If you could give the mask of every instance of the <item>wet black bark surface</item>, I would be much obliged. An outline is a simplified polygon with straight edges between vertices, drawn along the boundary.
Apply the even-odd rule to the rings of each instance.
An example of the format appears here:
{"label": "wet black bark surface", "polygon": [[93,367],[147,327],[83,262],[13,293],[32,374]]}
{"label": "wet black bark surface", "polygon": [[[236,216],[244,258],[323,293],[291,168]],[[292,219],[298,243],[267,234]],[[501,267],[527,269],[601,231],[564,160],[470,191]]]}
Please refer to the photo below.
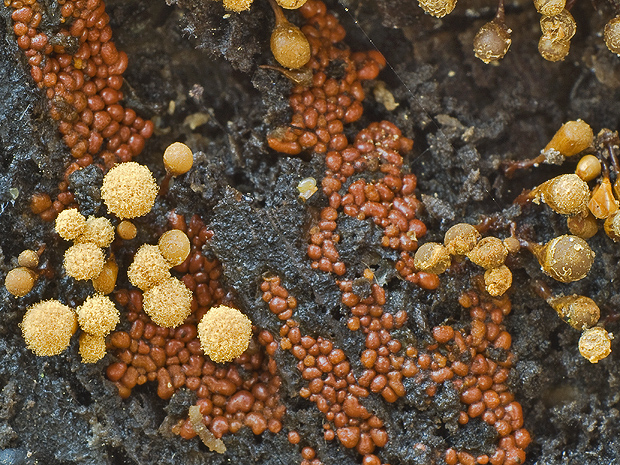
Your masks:
{"label": "wet black bark surface", "polygon": [[[174,207],[182,214],[199,213],[216,234],[210,251],[223,262],[225,283],[256,326],[277,332],[278,324],[261,300],[258,286],[264,273],[278,273],[299,303],[298,318],[303,329],[332,338],[356,361],[364,341],[346,329],[337,288],[331,276],[311,270],[305,254],[308,228],[326,201],[320,191],[305,204],[298,200],[297,183],[306,176],[323,177],[323,157],[287,158],[269,150],[264,139],[269,129],[290,120],[287,97],[290,84],[279,74],[257,68],[261,64],[273,64],[268,47],[271,14],[268,3],[257,0],[249,13],[227,15],[219,2],[180,0],[170,7],[164,1],[108,1],[117,47],[130,55],[125,91],[127,105],[156,123],[156,133],[138,160],[163,178],[161,155],[167,144],[181,139],[198,152],[193,171],[176,182],[149,215],[136,221],[141,233],[116,256],[125,269],[137,244],[155,241],[166,222],[165,213]],[[534,157],[565,120],[581,118],[598,129],[618,129],[620,118],[620,60],[606,49],[599,34],[612,14],[610,5],[580,2],[572,10],[579,27],[566,62],[546,63],[537,52],[539,16],[529,1],[507,3],[507,24],[514,30],[512,48],[498,66],[487,66],[473,56],[471,44],[477,28],[494,16],[494,5],[476,0],[459,4],[453,14],[441,21],[425,16],[412,0],[359,1],[328,3],[347,28],[347,42],[355,51],[378,47],[391,65],[366,87],[365,116],[346,131],[350,137],[370,122],[386,119],[395,123],[415,144],[406,162],[418,178],[418,193],[426,208],[427,240],[441,240],[448,227],[458,221],[478,222],[486,215],[498,214],[500,221],[514,220],[523,236],[541,243],[566,232],[566,221],[543,206],[513,207],[512,202],[521,191],[557,174],[574,171],[576,160],[559,167],[544,166],[506,179],[499,169],[502,160]],[[37,358],[25,348],[19,326],[26,307],[42,299],[57,298],[70,305],[80,304],[93,289],[64,276],[61,257],[68,245],[27,208],[31,194],[40,191],[54,192],[70,156],[47,112],[47,103],[33,83],[25,59],[15,43],[9,9],[3,6],[0,48],[0,279],[15,265],[20,250],[45,246],[41,265],[55,271],[54,279],[40,278],[31,294],[18,300],[0,289],[0,464],[174,464],[222,463],[299,464],[299,448],[288,443],[285,432],[295,428],[325,464],[355,464],[359,459],[355,453],[323,440],[322,413],[295,394],[301,382],[290,353],[276,356],[283,380],[282,397],[289,412],[282,433],[254,436],[248,428],[225,437],[226,455],[211,453],[195,439],[188,442],[170,433],[170,419],[184,414],[194,398],[187,392],[178,392],[169,403],[157,398],[156,386],[146,383],[123,402],[104,374],[107,359],[92,366],[80,364],[76,340],[62,356]],[[527,464],[612,464],[620,454],[618,339],[612,342],[612,355],[594,366],[578,355],[579,332],[569,327],[532,291],[531,280],[544,278],[533,256],[521,251],[508,263],[516,276],[510,292],[514,308],[507,321],[517,362],[510,382],[534,441],[527,450]],[[429,404],[420,388],[412,384],[406,397],[393,405],[371,398],[367,405],[385,419],[390,440],[380,456],[391,465],[443,463],[436,453],[452,446],[483,453],[495,439],[481,421],[457,428],[458,394],[446,386]],[[404,308],[410,313],[405,334],[423,342],[435,324],[466,321],[455,299],[478,271],[473,265],[444,275],[439,290],[428,293],[397,279],[389,263],[394,257],[377,246],[381,233],[369,222],[350,219],[339,222],[343,237],[340,251],[352,278],[372,263],[387,286],[389,312]],[[572,285],[550,284],[555,292],[584,294],[598,302],[608,331],[617,333],[619,248],[601,233],[588,241],[598,257],[588,277]],[[105,213],[94,187],[102,182],[99,170],[89,169],[71,177],[72,187],[84,213]],[[399,105],[391,112],[372,96],[379,85],[391,92]],[[125,274],[120,273],[119,286],[128,286]]]}

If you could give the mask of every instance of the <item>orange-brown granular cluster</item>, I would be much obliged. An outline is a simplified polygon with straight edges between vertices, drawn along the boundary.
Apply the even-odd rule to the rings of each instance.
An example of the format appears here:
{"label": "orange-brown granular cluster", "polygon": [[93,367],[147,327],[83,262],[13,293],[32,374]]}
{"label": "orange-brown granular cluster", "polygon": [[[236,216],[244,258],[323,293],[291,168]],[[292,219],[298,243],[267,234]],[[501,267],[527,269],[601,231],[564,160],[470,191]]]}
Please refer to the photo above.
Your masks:
{"label": "orange-brown granular cluster", "polygon": [[[497,299],[480,297],[476,292],[471,291],[462,295],[459,301],[462,307],[469,310],[471,320],[469,331],[457,331],[448,326],[438,326],[433,329],[433,335],[438,344],[428,357],[428,367],[431,371],[431,379],[439,383],[449,378],[460,393],[461,401],[466,407],[460,414],[458,422],[465,425],[471,418],[479,418],[496,429],[499,437],[498,446],[494,454],[475,457],[466,452],[449,449],[444,457],[448,465],[463,464],[519,465],[525,462],[525,449],[531,441],[528,431],[523,428],[523,415],[521,406],[510,392],[507,382],[513,362],[513,356],[510,351],[511,337],[502,323],[504,318],[511,311],[511,304],[507,296]],[[489,357],[489,349],[501,350],[504,356],[494,360]],[[468,353],[472,361],[466,365],[461,356]],[[447,355],[441,355],[439,348],[447,349]]]}
{"label": "orange-brown granular cluster", "polygon": [[[418,239],[426,234],[426,226],[415,216],[420,204],[414,193],[417,182],[415,175],[404,172],[402,154],[411,150],[414,141],[403,136],[400,130],[390,122],[371,123],[368,128],[359,132],[354,143],[341,152],[331,151],[326,154],[327,173],[322,182],[323,190],[329,201],[329,206],[322,210],[320,223],[311,232],[308,256],[313,260],[312,267],[327,272],[332,271],[338,275],[343,275],[347,269],[340,260],[336,245],[340,238],[336,232],[338,211],[342,210],[346,215],[362,220],[369,218],[385,231],[380,245],[399,251],[400,257],[395,266],[403,278],[426,289],[434,289],[440,284],[436,274],[415,271],[412,254],[418,247]],[[349,177],[364,171],[376,181],[356,179],[345,192],[343,186]]]}
{"label": "orange-brown granular cluster", "polygon": [[[74,160],[67,168],[65,176],[92,163],[95,156],[99,156],[101,165],[107,170],[116,163],[130,160],[141,152],[147,139],[152,135],[154,124],[137,116],[134,110],[124,107],[119,103],[124,97],[120,90],[123,83],[122,75],[128,64],[127,53],[117,50],[112,40],[112,34],[104,2],[100,0],[59,0],[61,19],[67,26],[51,36],[37,29],[48,13],[44,6],[34,0],[12,0],[10,6],[14,9],[12,16],[18,46],[23,49],[31,68],[31,76],[39,88],[44,89],[51,105],[50,116],[59,122],[59,128]],[[65,206],[73,203],[73,196],[67,191],[68,185],[66,179],[58,185],[61,193],[53,203],[47,194],[38,194],[32,201],[33,212],[40,213],[45,220],[52,220]]]}
{"label": "orange-brown granular cluster", "polygon": [[[335,17],[327,12],[324,2],[309,0],[299,11],[307,21],[302,30],[310,43],[312,56],[306,68],[312,70],[312,84],[309,88],[299,84],[293,88],[290,98],[290,104],[294,113],[289,127],[276,129],[267,138],[269,146],[276,151],[293,155],[299,154],[303,150],[311,149],[316,152],[323,153],[329,150],[344,150],[349,144],[343,132],[343,124],[355,122],[362,116],[363,108],[361,103],[365,95],[360,81],[374,79],[385,65],[385,59],[379,52],[375,51],[353,53],[341,43],[345,36],[344,29]],[[334,64],[338,64],[338,71],[334,71]]]}
{"label": "orange-brown granular cluster", "polygon": [[[374,453],[376,448],[382,447],[387,443],[388,437],[383,421],[365,408],[359,400],[370,395],[369,384],[355,378],[349,362],[343,350],[338,348],[329,340],[320,336],[315,337],[302,334],[299,323],[292,318],[297,302],[282,285],[279,277],[266,278],[261,285],[262,297],[272,311],[284,323],[280,330],[280,347],[291,352],[298,361],[297,368],[308,385],[300,390],[299,395],[314,403],[325,416],[324,433],[325,440],[330,441],[336,438],[345,448],[355,448],[357,452],[363,456],[363,463],[369,465],[381,465],[381,461]],[[390,376],[388,388],[401,392],[405,391],[399,378]],[[306,450],[308,459],[301,450],[305,463],[315,465],[314,450]],[[296,441],[293,433],[291,442]]]}
{"label": "orange-brown granular cluster", "polygon": [[[288,350],[299,360],[298,367],[309,386],[300,389],[300,395],[315,403],[326,419],[325,440],[333,440],[336,436],[345,447],[356,448],[364,457],[363,463],[382,463],[374,453],[376,447],[383,447],[388,439],[383,422],[365,409],[359,401],[372,393],[381,395],[385,401],[392,403],[407,394],[403,379],[413,377],[417,384],[424,384],[426,394],[433,398],[439,385],[449,380],[459,392],[464,406],[457,421],[464,426],[471,418],[480,418],[495,428],[500,439],[495,454],[475,456],[466,451],[446,450],[445,459],[449,465],[464,464],[516,465],[525,462],[524,450],[530,442],[530,435],[523,427],[523,417],[520,404],[515,401],[506,384],[514,359],[510,352],[511,338],[503,324],[503,319],[510,311],[510,302],[506,296],[500,299],[481,298],[473,291],[463,295],[460,304],[471,312],[471,324],[461,331],[447,325],[435,327],[432,332],[436,343],[421,349],[404,345],[390,334],[404,325],[407,319],[407,311],[401,310],[393,314],[384,311],[386,293],[377,283],[372,283],[370,295],[361,297],[353,293],[353,281],[339,281],[343,303],[352,312],[346,324],[351,331],[363,331],[366,337],[360,361],[365,370],[356,378],[343,351],[324,338],[302,335],[299,325],[292,317],[298,302],[281,284],[280,278],[272,277],[262,282],[263,299],[284,324],[280,330],[281,348]],[[294,444],[298,442],[294,431],[288,438]],[[491,359],[489,349],[498,357]]]}
{"label": "orange-brown granular cluster", "polygon": [[[184,275],[180,278],[193,293],[192,313],[181,326],[174,329],[158,327],[142,310],[142,293],[137,290],[121,290],[116,293],[116,300],[128,310],[127,318],[131,324],[130,330],[114,332],[109,339],[109,347],[119,359],[108,367],[107,376],[118,387],[120,397],[127,398],[135,386],[151,381],[158,381],[158,397],[168,400],[176,390],[185,387],[196,392],[198,399],[196,404],[204,418],[204,423],[217,439],[229,432],[234,433],[244,426],[249,426],[256,435],[268,430],[276,434],[282,428],[281,420],[286,410],[279,402],[278,390],[280,383],[275,362],[271,356],[277,348],[272,336],[266,331],[261,332],[245,353],[229,364],[216,364],[203,354],[197,334],[197,324],[207,311],[224,300],[225,292],[220,283],[221,267],[217,260],[209,259],[202,254],[202,247],[212,234],[195,214],[187,224],[182,216],[172,212],[169,217],[170,227],[186,232],[191,244],[191,250],[187,260],[172,269]],[[187,439],[197,436],[190,419],[180,421],[172,430]]]}

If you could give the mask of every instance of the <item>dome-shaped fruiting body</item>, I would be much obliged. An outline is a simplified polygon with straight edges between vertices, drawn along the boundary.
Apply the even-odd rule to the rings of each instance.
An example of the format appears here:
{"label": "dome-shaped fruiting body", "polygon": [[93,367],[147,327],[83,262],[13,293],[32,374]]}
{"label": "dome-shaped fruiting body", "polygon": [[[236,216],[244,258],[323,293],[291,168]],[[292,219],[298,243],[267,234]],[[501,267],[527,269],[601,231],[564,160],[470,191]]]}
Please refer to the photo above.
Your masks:
{"label": "dome-shaped fruiting body", "polygon": [[[554,135],[543,151],[543,153],[550,150],[554,150],[566,157],[574,156],[592,145],[594,137],[592,128],[583,120],[567,121]],[[566,52],[568,54],[568,47]]]}
{"label": "dome-shaped fruiting body", "polygon": [[297,9],[304,5],[305,4],[307,0],[276,0],[276,1],[282,8],[289,9]]}
{"label": "dome-shaped fruiting body", "polygon": [[135,254],[134,259],[127,272],[128,278],[131,284],[139,288],[144,291],[146,291],[170,277],[169,269],[170,265],[162,255],[158,246],[145,244],[141,246]]}
{"label": "dome-shaped fruiting body", "polygon": [[576,236],[568,235],[562,235],[551,240],[544,246],[534,250],[542,269],[546,274],[559,281],[566,283],[576,281],[584,278],[588,273],[594,261],[595,254],[584,240]]}
{"label": "dome-shaped fruiting body", "polygon": [[574,295],[548,299],[547,301],[563,320],[575,329],[583,330],[593,326],[599,321],[600,315],[600,310],[596,303],[591,299],[585,296],[573,294]]}
{"label": "dome-shaped fruiting body", "polygon": [[438,243],[430,242],[422,245],[416,252],[414,256],[414,265],[417,271],[425,271],[430,273],[439,274],[445,272],[451,263],[451,257],[446,248]]}
{"label": "dome-shaped fruiting body", "polygon": [[228,362],[233,360],[240,355],[248,348],[252,333],[251,321],[237,309],[221,305],[211,309],[202,318],[198,326],[198,335],[204,353],[209,356],[212,361],[219,363]]}
{"label": "dome-shaped fruiting body", "polygon": [[127,162],[116,165],[105,175],[101,191],[101,195],[110,213],[122,219],[139,217],[148,213],[153,206],[159,189],[151,172],[147,167],[134,162]]}
{"label": "dome-shaped fruiting body", "polygon": [[543,15],[540,20],[540,27],[544,35],[550,38],[554,41],[563,40],[568,41],[573,37],[576,32],[576,22],[570,13],[564,8],[560,13],[551,16]]}
{"label": "dome-shaped fruiting body", "polygon": [[86,227],[86,220],[84,216],[79,213],[77,209],[73,208],[71,209],[66,209],[60,212],[56,218],[55,227],[58,234],[65,240],[73,240],[83,233],[83,232]]}
{"label": "dome-shaped fruiting body", "polygon": [[582,356],[592,363],[596,363],[606,357],[611,353],[611,338],[609,333],[602,327],[594,327],[584,331],[579,340],[579,350]]}
{"label": "dome-shaped fruiting body", "polygon": [[541,200],[557,213],[568,216],[582,213],[587,207],[590,196],[590,190],[586,182],[584,181],[576,174],[571,173],[558,176],[543,183],[532,191],[535,203]]}
{"label": "dome-shaped fruiting body", "polygon": [[193,296],[192,292],[179,280],[173,277],[170,277],[144,293],[143,300],[143,307],[146,314],[158,325],[164,327],[172,328],[182,324],[191,312],[191,304]]}
{"label": "dome-shaped fruiting body", "polygon": [[473,225],[465,223],[460,223],[451,227],[446,233],[444,237],[444,244],[450,254],[455,255],[465,255],[471,251],[476,245],[480,238],[480,234]]}
{"label": "dome-shaped fruiting body", "polygon": [[272,7],[276,18],[276,24],[271,35],[270,44],[272,53],[277,62],[285,68],[294,69],[300,68],[307,64],[311,57],[311,52],[310,45],[304,33],[296,26],[288,21],[279,7],[272,1]]}
{"label": "dome-shaped fruiting body", "polygon": [[167,171],[174,176],[178,176],[187,172],[192,168],[193,162],[193,151],[186,145],[180,142],[176,142],[166,147],[163,157],[164,164]]}
{"label": "dome-shaped fruiting body", "polygon": [[77,310],[78,322],[82,330],[94,336],[105,336],[115,328],[119,321],[119,312],[112,301],[106,296],[101,294],[97,294],[87,298],[85,302]]}
{"label": "dome-shaped fruiting body", "polygon": [[596,219],[589,210],[577,215],[567,217],[567,226],[571,234],[586,240],[594,236],[598,231],[599,227]]}
{"label": "dome-shaped fruiting body", "polygon": [[564,60],[570,51],[570,40],[555,40],[550,36],[543,34],[539,40],[538,49],[541,56],[546,60],[551,62],[555,62]]}
{"label": "dome-shaped fruiting body", "polygon": [[499,267],[503,265],[508,254],[508,252],[501,239],[490,236],[482,239],[477,244],[466,256],[474,263],[486,269],[490,269]]}
{"label": "dome-shaped fruiting body", "polygon": [[33,269],[37,267],[39,262],[39,255],[32,250],[23,250],[18,257],[18,262],[19,266],[28,268]]}
{"label": "dome-shaped fruiting body", "polygon": [[95,363],[103,358],[106,353],[105,337],[101,336],[92,335],[85,332],[79,336],[79,354],[81,355],[82,363]]}
{"label": "dome-shaped fruiting body", "polygon": [[123,220],[118,224],[117,228],[117,232],[120,238],[124,240],[131,240],[135,238],[137,233],[137,229],[135,225],[131,221]]}
{"label": "dome-shaped fruiting body", "polygon": [[183,231],[174,229],[166,232],[159,237],[158,246],[163,256],[172,266],[176,266],[184,262],[191,250],[191,245],[188,237]]}
{"label": "dome-shaped fruiting body", "polygon": [[67,274],[78,280],[85,280],[97,277],[103,269],[104,263],[104,253],[97,245],[91,242],[79,243],[72,246],[65,252],[64,259],[64,267]]}
{"label": "dome-shaped fruiting body", "polygon": [[440,18],[452,12],[456,6],[457,0],[418,0],[419,6],[427,13],[435,17]]}
{"label": "dome-shaped fruiting body", "polygon": [[111,223],[107,218],[90,216],[86,221],[86,225],[82,233],[75,240],[76,243],[91,242],[102,248],[108,247],[114,239],[114,228]]}
{"label": "dome-shaped fruiting body", "polygon": [[601,173],[602,167],[600,160],[594,155],[589,154],[582,157],[578,163],[575,172],[581,179],[587,182],[593,180],[598,177]]}
{"label": "dome-shaped fruiting body", "polygon": [[40,302],[28,308],[21,324],[22,333],[27,347],[39,356],[47,356],[58,355],[68,347],[71,337],[75,332],[77,328],[77,319],[75,314],[72,309],[56,300],[49,300]]}
{"label": "dome-shaped fruiting body", "polygon": [[92,283],[95,290],[96,291],[102,294],[109,294],[113,291],[115,287],[118,274],[118,266],[112,256],[111,258],[106,261],[100,274],[96,277],[92,279]]}
{"label": "dome-shaped fruiting body", "polygon": [[32,289],[36,280],[36,274],[28,268],[22,267],[18,267],[9,271],[5,279],[5,286],[8,292],[17,297],[22,297],[29,293]]}
{"label": "dome-shaped fruiting body", "polygon": [[511,44],[511,30],[502,22],[494,20],[483,25],[477,33],[473,41],[475,56],[487,64],[491,62],[496,61],[504,57],[508,50]]}

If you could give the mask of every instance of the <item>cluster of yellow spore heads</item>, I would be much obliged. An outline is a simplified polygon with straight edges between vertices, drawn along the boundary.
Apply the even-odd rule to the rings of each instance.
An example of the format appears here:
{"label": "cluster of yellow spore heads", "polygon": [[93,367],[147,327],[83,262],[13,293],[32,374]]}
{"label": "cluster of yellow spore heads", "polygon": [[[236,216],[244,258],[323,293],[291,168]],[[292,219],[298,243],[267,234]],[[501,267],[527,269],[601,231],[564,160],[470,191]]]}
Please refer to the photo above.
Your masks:
{"label": "cluster of yellow spore heads", "polygon": [[[546,60],[553,62],[564,60],[570,51],[570,42],[576,31],[576,23],[573,17],[566,7],[566,0],[533,0],[534,6],[541,15],[540,22],[541,35],[538,47],[540,55]],[[506,25],[504,21],[504,13],[503,0],[500,0],[497,16],[491,21],[483,25],[475,36],[474,43],[474,54],[485,63],[495,62],[504,57],[510,47],[511,41],[510,35],[512,31]],[[603,37],[607,48],[613,53],[620,55],[620,14],[609,21],[604,28]],[[420,7],[427,13],[438,18],[442,18],[453,11],[456,5],[456,0],[418,0]]]}
{"label": "cluster of yellow spore heads", "polygon": [[501,296],[509,289],[512,283],[512,273],[504,263],[509,253],[513,253],[519,250],[519,242],[514,238],[510,237],[503,240],[490,236],[481,239],[481,235],[475,227],[466,223],[460,223],[451,227],[444,236],[444,245],[433,242],[423,244],[416,252],[414,259],[414,264],[417,270],[439,274],[445,272],[451,264],[453,258],[459,261],[466,257],[473,263],[485,269],[484,278],[486,290],[491,296]]}
{"label": "cluster of yellow spore heads", "polygon": [[[560,175],[546,181],[532,190],[529,196],[534,203],[544,203],[555,212],[567,218],[567,227],[571,234],[555,237],[545,245],[529,244],[529,248],[537,258],[544,273],[558,281],[568,283],[582,279],[587,275],[594,261],[595,255],[586,241],[599,231],[599,221],[604,220],[604,231],[614,241],[620,240],[620,215],[618,198],[620,198],[620,179],[617,172],[613,187],[609,177],[610,168],[601,163],[601,159],[616,157],[614,145],[618,140],[618,134],[605,129],[595,138],[592,128],[582,120],[565,122],[542,151],[539,158],[560,164],[565,158],[581,154],[574,173]],[[600,317],[600,310],[594,301],[586,296],[571,295],[569,296],[551,297],[546,300],[566,323],[583,332],[579,342],[580,353],[593,364],[610,354],[612,336],[602,326],[596,326]],[[593,188],[588,183],[599,180]]]}
{"label": "cluster of yellow spore heads", "polygon": [[175,327],[183,323],[191,312],[192,293],[181,281],[170,274],[170,268],[183,263],[191,251],[191,246],[188,236],[181,230],[170,230],[161,236],[157,245],[144,244],[137,251],[127,273],[130,283],[144,291],[143,300],[143,309],[155,323],[163,327]]}

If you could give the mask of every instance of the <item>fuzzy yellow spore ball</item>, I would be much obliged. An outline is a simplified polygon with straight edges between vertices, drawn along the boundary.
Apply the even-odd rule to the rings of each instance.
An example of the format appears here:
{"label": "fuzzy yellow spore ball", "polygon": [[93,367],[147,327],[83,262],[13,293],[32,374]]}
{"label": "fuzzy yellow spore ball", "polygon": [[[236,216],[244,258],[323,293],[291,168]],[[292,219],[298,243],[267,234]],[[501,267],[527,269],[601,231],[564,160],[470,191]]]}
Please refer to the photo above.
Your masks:
{"label": "fuzzy yellow spore ball", "polygon": [[80,235],[74,240],[77,243],[91,242],[102,248],[108,247],[114,239],[114,228],[111,223],[107,218],[90,216],[86,222],[86,226],[81,235]]}
{"label": "fuzzy yellow spore ball", "polygon": [[247,317],[238,310],[227,306],[220,305],[209,310],[203,317],[198,326],[198,335],[203,352],[209,356],[212,361],[219,363],[229,362],[239,356],[248,348],[252,333],[251,322]]}
{"label": "fuzzy yellow spore ball", "polygon": [[596,363],[606,357],[611,353],[611,340],[612,338],[608,332],[602,327],[594,327],[584,331],[579,340],[579,350],[582,356],[592,363]]}
{"label": "fuzzy yellow spore ball", "polygon": [[456,6],[457,0],[418,0],[419,6],[427,13],[435,17],[440,18],[452,12]]}
{"label": "fuzzy yellow spore ball", "polygon": [[164,164],[167,171],[174,176],[177,176],[188,172],[193,167],[193,152],[188,146],[180,142],[176,142],[166,147],[163,157]]}
{"label": "fuzzy yellow spore ball", "polygon": [[416,252],[414,258],[414,265],[417,270],[437,274],[441,274],[447,270],[451,263],[451,256],[445,247],[438,243],[430,242],[422,245]]}
{"label": "fuzzy yellow spore ball", "polygon": [[307,0],[276,0],[276,1],[282,8],[289,9],[297,9],[304,5],[305,4]]}
{"label": "fuzzy yellow spore ball", "polygon": [[512,274],[510,270],[507,266],[503,265],[502,266],[484,271],[484,279],[486,290],[490,295],[495,297],[503,295],[510,287],[512,283]]}
{"label": "fuzzy yellow spore ball", "polygon": [[607,46],[609,50],[613,53],[620,55],[620,14],[612,19],[605,25],[604,34],[604,39]]}
{"label": "fuzzy yellow spore ball", "polygon": [[178,326],[191,314],[191,305],[193,294],[181,281],[173,277],[172,276],[145,292],[143,298],[143,307],[146,314],[159,326],[171,328]]}
{"label": "fuzzy yellow spore ball", "polygon": [[135,254],[134,259],[127,272],[130,283],[144,291],[146,291],[170,277],[169,269],[170,265],[163,256],[158,246],[150,245],[142,245]]}
{"label": "fuzzy yellow spore ball", "polygon": [[482,239],[477,244],[466,256],[474,263],[486,269],[497,268],[504,264],[504,262],[508,254],[508,251],[503,243],[503,241],[495,237],[490,236]]}
{"label": "fuzzy yellow spore ball", "polygon": [[88,297],[82,306],[78,307],[77,312],[79,326],[86,332],[94,336],[105,336],[115,328],[119,321],[119,312],[110,298],[101,294]]}
{"label": "fuzzy yellow spore ball", "polygon": [[578,214],[586,210],[590,196],[590,190],[588,185],[576,174],[571,173],[558,176],[547,181],[533,190],[534,202],[537,203],[541,200],[557,213],[569,216]]}
{"label": "fuzzy yellow spore ball", "polygon": [[239,12],[249,10],[254,0],[223,0],[223,5],[225,9],[231,11],[235,12]]}
{"label": "fuzzy yellow spore ball", "polygon": [[446,233],[444,237],[444,244],[450,254],[455,255],[464,255],[470,252],[476,245],[480,238],[480,234],[473,225],[465,223],[460,223],[451,227]]}
{"label": "fuzzy yellow spore ball", "polygon": [[84,280],[96,278],[102,272],[104,264],[104,253],[97,245],[91,242],[85,242],[76,244],[72,246],[65,252],[64,259],[64,267],[67,274],[72,277],[78,280]]}
{"label": "fuzzy yellow spore ball", "polygon": [[5,279],[5,286],[8,292],[17,297],[22,297],[29,293],[32,289],[36,280],[36,274],[29,269],[24,267],[19,267],[9,271]]}
{"label": "fuzzy yellow spore ball", "polygon": [[159,188],[150,170],[145,166],[132,161],[116,165],[105,175],[101,190],[102,197],[109,211],[121,219],[139,217],[148,213],[154,204]]}
{"label": "fuzzy yellow spore ball", "polygon": [[58,355],[68,347],[71,337],[75,332],[77,328],[77,317],[71,308],[56,300],[49,300],[40,302],[28,308],[21,324],[22,333],[27,347],[39,356],[47,356]]}
{"label": "fuzzy yellow spore ball", "polygon": [[66,209],[59,213],[56,219],[55,228],[58,234],[65,240],[73,240],[83,233],[83,232],[86,227],[86,220],[84,216],[77,211],[74,207],[73,209]]}
{"label": "fuzzy yellow spore ball", "polygon": [[103,358],[106,353],[106,349],[105,338],[102,336],[96,336],[83,332],[79,338],[79,354],[81,355],[82,363],[95,363]]}
{"label": "fuzzy yellow spore ball", "polygon": [[180,230],[171,230],[164,233],[159,239],[158,244],[160,251],[164,257],[172,266],[176,266],[184,262],[188,256],[191,250],[191,244],[186,234]]}

